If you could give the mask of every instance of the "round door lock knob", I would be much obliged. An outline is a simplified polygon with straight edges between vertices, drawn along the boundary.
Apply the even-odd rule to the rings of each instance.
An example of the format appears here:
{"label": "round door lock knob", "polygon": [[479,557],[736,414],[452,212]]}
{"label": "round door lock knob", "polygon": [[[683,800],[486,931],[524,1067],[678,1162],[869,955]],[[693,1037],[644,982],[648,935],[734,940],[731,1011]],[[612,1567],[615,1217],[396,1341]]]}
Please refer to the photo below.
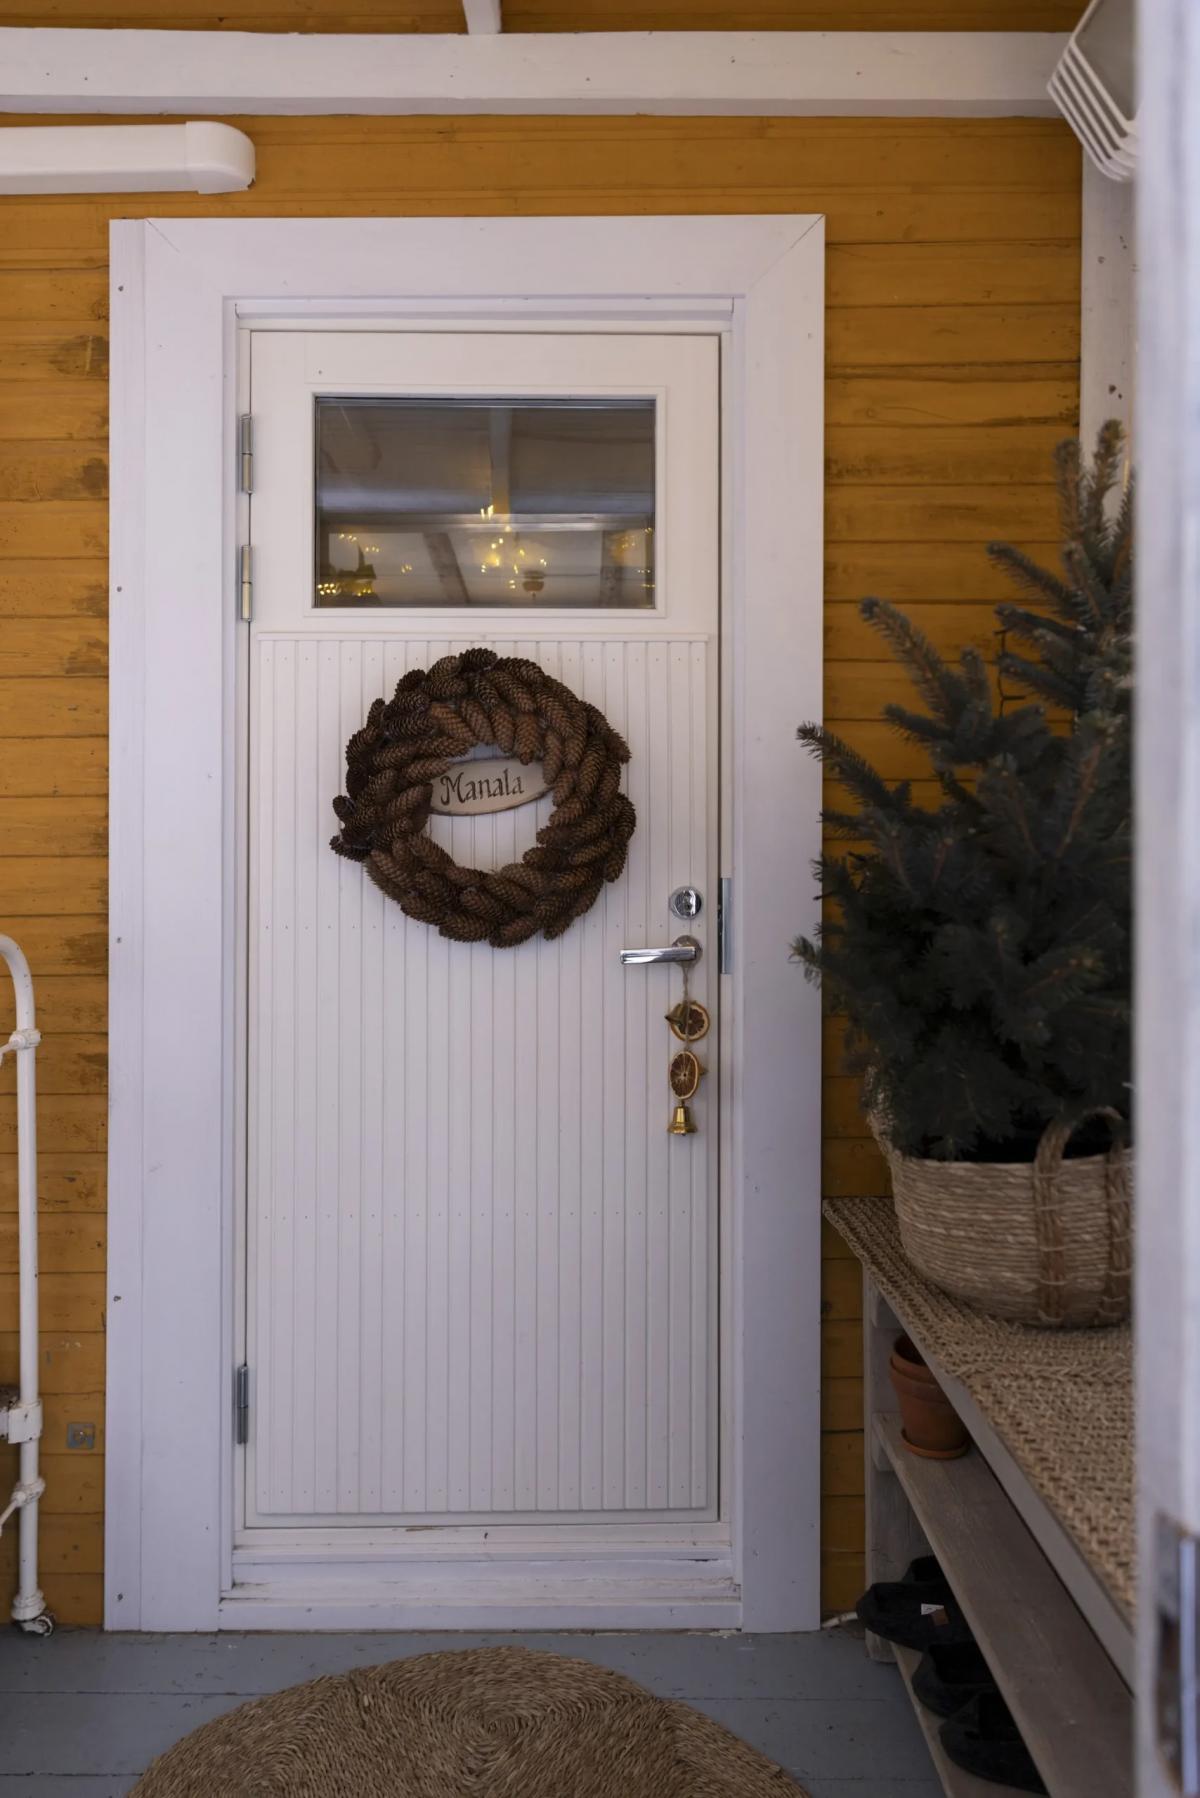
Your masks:
{"label": "round door lock knob", "polygon": [[703,903],[701,895],[695,887],[685,886],[675,890],[670,896],[669,907],[674,916],[681,919],[693,919],[701,912]]}

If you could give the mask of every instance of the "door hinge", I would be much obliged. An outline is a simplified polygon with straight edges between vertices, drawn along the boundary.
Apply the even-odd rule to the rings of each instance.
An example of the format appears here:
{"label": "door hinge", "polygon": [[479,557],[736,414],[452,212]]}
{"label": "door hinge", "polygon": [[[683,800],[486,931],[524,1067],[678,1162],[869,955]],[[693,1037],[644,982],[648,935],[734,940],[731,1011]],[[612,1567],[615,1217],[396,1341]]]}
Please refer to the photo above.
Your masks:
{"label": "door hinge", "polygon": [[720,974],[729,973],[732,969],[732,877],[720,877],[718,889],[717,926],[718,938],[718,965]]}
{"label": "door hinge", "polygon": [[248,1364],[242,1364],[236,1369],[234,1399],[235,1443],[240,1446],[248,1443],[249,1433],[249,1396],[250,1384]]}
{"label": "door hinge", "polygon": [[253,614],[253,594],[252,549],[250,543],[241,546],[238,552],[238,571],[237,569],[239,616],[243,622],[251,622]]}
{"label": "door hinge", "polygon": [[247,495],[253,492],[253,417],[250,413],[239,416],[238,427],[239,490]]}
{"label": "door hinge", "polygon": [[1200,1798],[1200,1538],[1161,1513],[1157,1519],[1155,1685],[1155,1726],[1159,1752],[1183,1798]]}

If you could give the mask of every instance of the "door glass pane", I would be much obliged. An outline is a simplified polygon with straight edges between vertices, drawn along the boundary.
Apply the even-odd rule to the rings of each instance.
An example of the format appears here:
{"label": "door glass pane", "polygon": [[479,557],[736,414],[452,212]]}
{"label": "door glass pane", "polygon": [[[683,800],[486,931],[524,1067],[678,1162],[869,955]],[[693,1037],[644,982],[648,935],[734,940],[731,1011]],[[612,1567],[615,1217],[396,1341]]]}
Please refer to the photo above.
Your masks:
{"label": "door glass pane", "polygon": [[654,605],[655,400],[479,401],[319,397],[316,403],[316,602],[317,606],[645,608]]}

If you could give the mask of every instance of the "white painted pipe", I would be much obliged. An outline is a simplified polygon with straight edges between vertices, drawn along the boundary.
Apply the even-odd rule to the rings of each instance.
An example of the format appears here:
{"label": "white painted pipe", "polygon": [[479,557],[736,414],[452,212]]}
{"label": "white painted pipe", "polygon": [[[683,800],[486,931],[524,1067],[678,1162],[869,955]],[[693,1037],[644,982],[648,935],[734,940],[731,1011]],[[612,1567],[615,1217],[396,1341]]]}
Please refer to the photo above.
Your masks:
{"label": "white painted pipe", "polygon": [[215,121],[190,121],[184,124],[14,127],[0,128],[0,193],[9,194],[178,191],[211,194],[239,191],[251,185],[255,172],[255,149],[251,140],[237,128]]}
{"label": "white painted pipe", "polygon": [[48,1634],[52,1625],[38,1581],[38,1512],[44,1484],[39,1475],[39,1452],[42,1421],[39,1393],[36,1108],[35,1053],[40,1037],[36,1028],[32,975],[24,953],[13,939],[0,934],[0,954],[8,965],[15,992],[15,1029],[1,1053],[14,1052],[17,1066],[18,1159],[19,1323],[19,1403],[9,1411],[9,1440],[20,1443],[19,1479],[4,1515],[19,1511],[18,1588],[12,1607],[13,1621],[31,1633]]}

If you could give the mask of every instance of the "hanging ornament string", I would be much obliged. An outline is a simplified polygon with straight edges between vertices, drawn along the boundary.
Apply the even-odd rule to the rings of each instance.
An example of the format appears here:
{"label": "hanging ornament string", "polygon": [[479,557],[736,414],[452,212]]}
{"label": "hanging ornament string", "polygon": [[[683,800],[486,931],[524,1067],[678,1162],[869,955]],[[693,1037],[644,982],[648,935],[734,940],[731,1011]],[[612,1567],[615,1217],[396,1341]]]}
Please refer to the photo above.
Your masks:
{"label": "hanging ornament string", "polygon": [[706,1007],[688,996],[688,981],[687,964],[683,964],[684,988],[684,998],[666,1016],[674,1038],[688,1044],[704,1039],[710,1028],[710,1016]]}
{"label": "hanging ornament string", "polygon": [[[461,942],[487,941],[495,948],[515,946],[541,931],[548,940],[560,935],[593,905],[604,884],[620,877],[636,822],[635,808],[620,788],[622,766],[630,760],[629,748],[600,712],[527,659],[503,658],[484,648],[472,648],[402,677],[391,701],[378,698],[347,746],[346,793],[333,802],[342,829],[330,842],[336,854],[365,863],[370,878],[412,918],[435,926],[444,937]],[[527,764],[540,761],[555,807],[522,860],[491,871],[462,867],[426,833],[435,779],[478,744],[495,745]]]}
{"label": "hanging ornament string", "polygon": [[707,1008],[690,998],[689,964],[685,963],[681,967],[683,988],[681,1001],[666,1015],[672,1038],[688,1045],[683,1050],[675,1050],[672,1042],[668,1074],[670,1087],[676,1101],[667,1133],[678,1135],[693,1134],[696,1128],[688,1103],[695,1094],[705,1070],[690,1045],[703,1039],[711,1026]]}

